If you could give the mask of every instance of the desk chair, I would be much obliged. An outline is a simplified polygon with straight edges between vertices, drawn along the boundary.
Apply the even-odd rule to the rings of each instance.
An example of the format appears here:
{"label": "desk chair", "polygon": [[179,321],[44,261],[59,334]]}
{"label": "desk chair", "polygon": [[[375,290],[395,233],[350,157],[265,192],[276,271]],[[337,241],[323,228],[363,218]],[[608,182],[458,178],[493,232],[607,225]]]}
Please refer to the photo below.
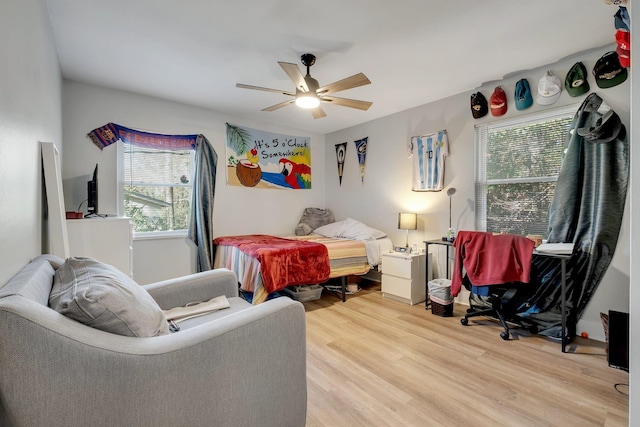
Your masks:
{"label": "desk chair", "polygon": [[[510,330],[509,323],[528,330],[532,333],[537,333],[538,327],[532,324],[527,324],[520,319],[516,313],[517,309],[521,306],[521,289],[528,284],[519,282],[497,285],[485,286],[479,287],[472,285],[467,276],[463,280],[463,284],[472,294],[470,297],[470,307],[466,312],[465,316],[461,319],[461,324],[465,326],[469,324],[469,318],[481,316],[493,317],[498,319],[504,330],[500,333],[500,337],[505,340],[510,339]],[[475,300],[475,307],[472,301]]]}
{"label": "desk chair", "polygon": [[454,269],[452,277],[452,293],[455,297],[463,285],[474,294],[486,297],[487,306],[474,308],[471,301],[465,317],[461,319],[461,323],[466,326],[470,317],[489,316],[497,317],[504,329],[500,335],[504,340],[508,340],[510,336],[508,322],[514,322],[523,327],[515,312],[519,306],[518,299],[518,290],[527,285],[530,279],[532,255],[534,246],[534,242],[523,236],[511,234],[494,235],[488,232],[468,231],[460,231],[455,239],[454,244],[456,251],[454,258]]}

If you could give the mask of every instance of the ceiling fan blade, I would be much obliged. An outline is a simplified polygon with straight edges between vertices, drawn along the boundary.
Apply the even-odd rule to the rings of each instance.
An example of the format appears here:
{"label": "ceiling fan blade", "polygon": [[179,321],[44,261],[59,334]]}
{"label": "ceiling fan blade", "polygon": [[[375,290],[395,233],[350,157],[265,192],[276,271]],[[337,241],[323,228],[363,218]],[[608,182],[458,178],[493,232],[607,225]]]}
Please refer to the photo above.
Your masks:
{"label": "ceiling fan blade", "polygon": [[274,111],[295,102],[295,99],[290,99],[292,100],[285,101],[263,109],[261,110],[269,112]]}
{"label": "ceiling fan blade", "polygon": [[257,90],[275,93],[292,96],[295,96],[295,93],[288,91],[266,88],[238,83],[237,82],[236,87],[241,88]]}
{"label": "ceiling fan blade", "polygon": [[311,113],[312,113],[314,119],[318,119],[321,118],[326,117],[326,113],[325,112],[322,108],[318,106],[318,107],[311,109]]}
{"label": "ceiling fan blade", "polygon": [[365,111],[369,109],[372,104],[372,102],[358,100],[327,96],[323,96],[319,98],[321,101],[337,105],[342,106],[359,109]]}
{"label": "ceiling fan blade", "polygon": [[278,63],[293,82],[296,88],[304,92],[308,92],[309,90],[306,82],[299,68],[296,64],[284,62],[278,62]]}
{"label": "ceiling fan blade", "polygon": [[362,73],[357,74],[335,82],[319,88],[317,91],[317,95],[323,95],[337,92],[369,84],[371,83],[369,79]]}

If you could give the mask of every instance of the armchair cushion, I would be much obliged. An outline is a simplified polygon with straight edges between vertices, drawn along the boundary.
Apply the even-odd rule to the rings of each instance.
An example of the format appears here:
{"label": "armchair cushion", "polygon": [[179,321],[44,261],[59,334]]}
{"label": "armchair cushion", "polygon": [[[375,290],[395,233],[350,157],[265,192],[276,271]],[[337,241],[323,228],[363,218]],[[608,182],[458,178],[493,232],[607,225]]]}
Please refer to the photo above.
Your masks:
{"label": "armchair cushion", "polygon": [[169,334],[167,319],[159,306],[146,290],[116,268],[91,258],[71,257],[66,260],[56,272],[49,298],[50,307],[75,320],[97,329],[125,336],[148,337]]}

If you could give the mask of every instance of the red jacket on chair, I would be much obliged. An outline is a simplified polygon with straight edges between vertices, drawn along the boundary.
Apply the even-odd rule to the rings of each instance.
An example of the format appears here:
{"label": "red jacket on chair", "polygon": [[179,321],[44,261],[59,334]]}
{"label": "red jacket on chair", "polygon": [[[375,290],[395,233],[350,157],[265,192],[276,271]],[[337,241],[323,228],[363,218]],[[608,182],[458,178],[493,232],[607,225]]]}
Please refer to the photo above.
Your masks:
{"label": "red jacket on chair", "polygon": [[511,234],[494,235],[488,232],[468,231],[460,231],[455,238],[453,245],[455,250],[451,292],[454,297],[458,295],[462,286],[463,266],[472,284],[477,286],[490,285],[495,285],[512,282],[521,282],[528,283],[530,279],[531,263],[535,242],[523,236]]}

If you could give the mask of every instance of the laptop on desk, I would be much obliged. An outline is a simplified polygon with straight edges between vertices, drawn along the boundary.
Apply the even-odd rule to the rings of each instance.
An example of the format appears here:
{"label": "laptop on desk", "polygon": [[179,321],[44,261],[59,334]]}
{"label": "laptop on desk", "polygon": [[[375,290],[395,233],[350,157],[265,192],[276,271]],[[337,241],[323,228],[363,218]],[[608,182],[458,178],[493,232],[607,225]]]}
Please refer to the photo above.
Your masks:
{"label": "laptop on desk", "polygon": [[537,252],[554,254],[571,255],[573,251],[574,243],[543,243],[536,248]]}

